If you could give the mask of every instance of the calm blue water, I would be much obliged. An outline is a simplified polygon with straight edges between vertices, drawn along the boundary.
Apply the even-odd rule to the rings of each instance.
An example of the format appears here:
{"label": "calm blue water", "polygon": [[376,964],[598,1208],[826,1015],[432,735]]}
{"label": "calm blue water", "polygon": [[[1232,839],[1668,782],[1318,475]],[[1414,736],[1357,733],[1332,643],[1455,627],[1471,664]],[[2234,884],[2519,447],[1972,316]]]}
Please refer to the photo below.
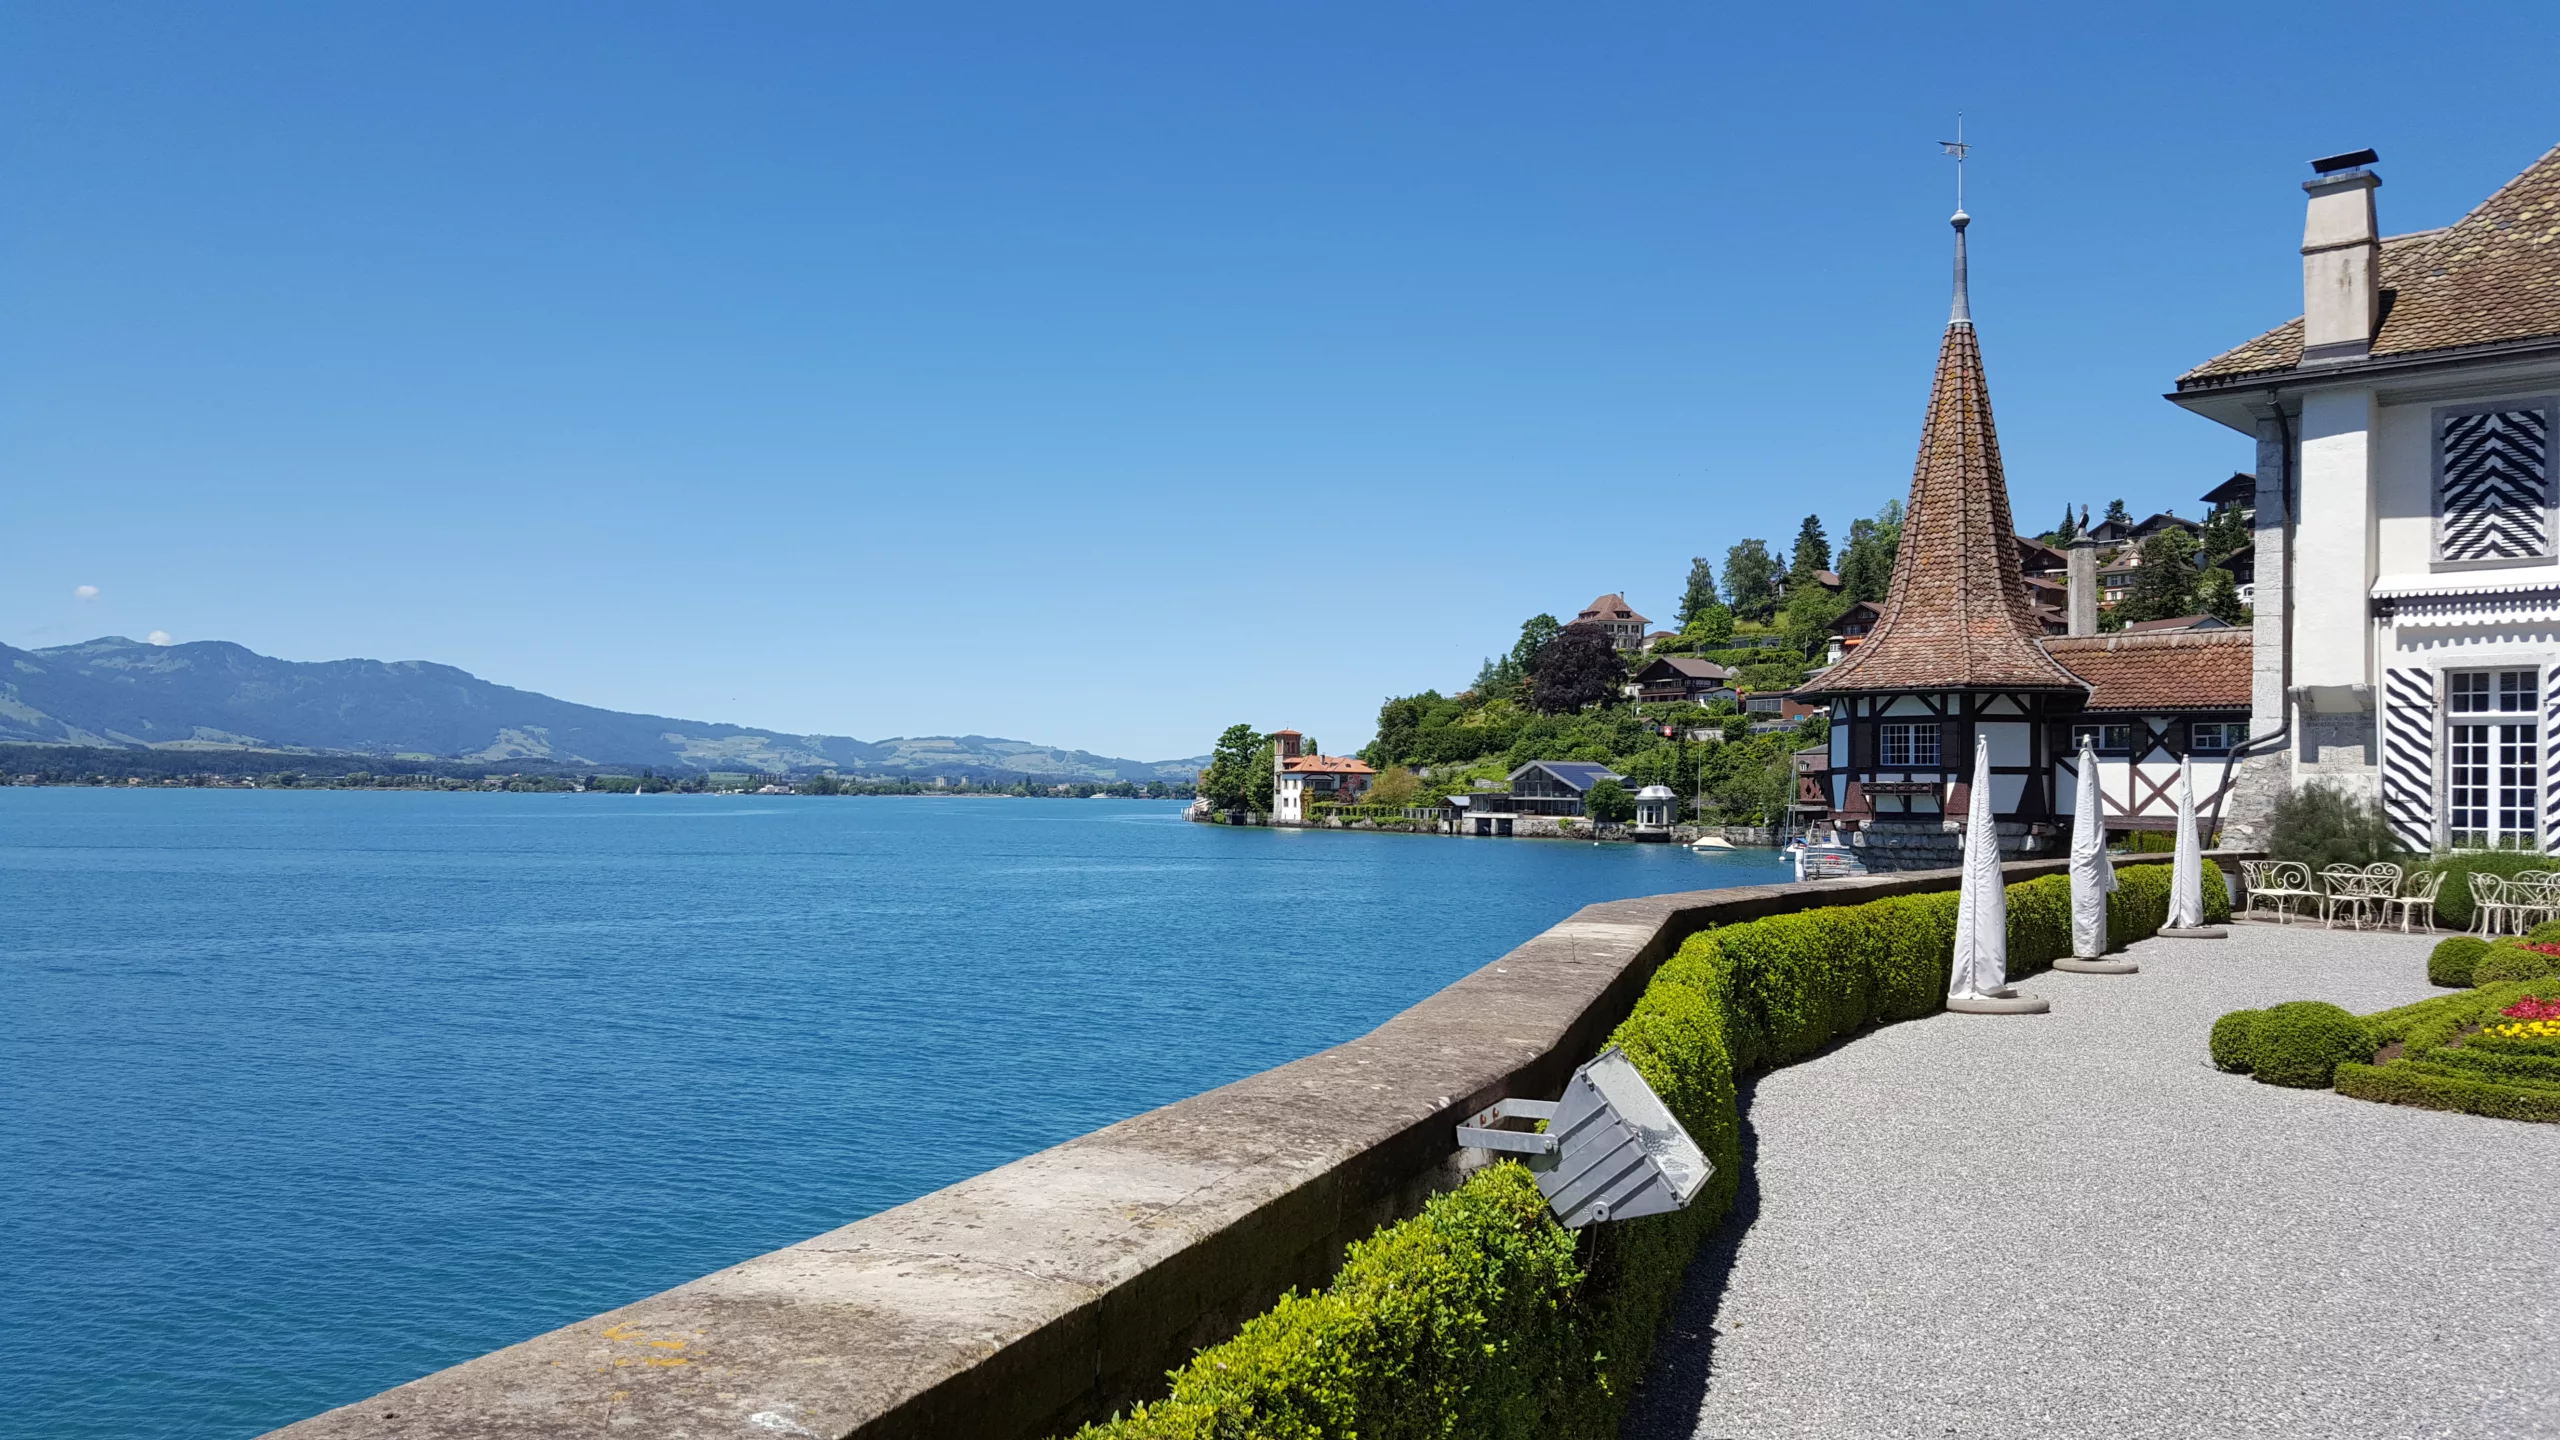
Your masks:
{"label": "calm blue water", "polygon": [[1590,901],[1773,878],[1772,855],[1189,826],[1170,803],[0,789],[0,1199],[14,1231],[0,1247],[0,1434],[246,1437],[833,1227],[1103,1124],[1352,1037]]}

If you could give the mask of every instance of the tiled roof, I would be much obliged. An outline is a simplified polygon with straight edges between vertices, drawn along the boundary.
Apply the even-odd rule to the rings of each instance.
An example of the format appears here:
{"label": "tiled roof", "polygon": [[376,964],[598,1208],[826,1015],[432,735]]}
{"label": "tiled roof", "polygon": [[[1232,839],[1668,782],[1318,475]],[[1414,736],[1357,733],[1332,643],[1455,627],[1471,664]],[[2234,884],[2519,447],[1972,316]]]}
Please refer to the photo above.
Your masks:
{"label": "tiled roof", "polygon": [[2124,628],[2125,633],[2153,633],[2183,630],[2225,628],[2225,623],[2205,613],[2185,616],[2128,623]]}
{"label": "tiled roof", "polygon": [[[2403,356],[2438,350],[2560,336],[2560,147],[2548,152],[2453,226],[2383,239],[2379,285],[2393,294],[2370,351],[2374,357]],[[2302,355],[2302,321],[2297,318],[2203,364],[2180,378],[2179,388],[2295,368]]]}
{"label": "tiled roof", "polygon": [[1354,758],[1343,756],[1303,756],[1284,760],[1280,764],[1284,771],[1293,773],[1372,774],[1376,773],[1371,766]]}
{"label": "tiled roof", "polygon": [[1854,691],[1998,688],[2081,689],[2081,682],[2040,649],[2043,632],[2027,600],[1978,340],[1970,321],[1955,321],[1946,330],[1924,427],[1896,563],[1883,612],[1864,642],[1801,688],[1808,695]]}
{"label": "tiled roof", "polygon": [[2252,698],[2252,631],[2242,628],[2046,638],[2042,647],[2092,688],[2085,707],[2092,711],[2249,708]]}
{"label": "tiled roof", "polygon": [[1650,624],[1651,620],[1633,611],[1621,594],[1611,593],[1599,597],[1579,613],[1576,620],[1618,623],[1633,622],[1640,625]]}
{"label": "tiled roof", "polygon": [[1722,665],[1695,656],[1666,656],[1655,659],[1635,677],[1640,682],[1657,671],[1667,667],[1670,672],[1687,678],[1720,682],[1730,678],[1731,671]]}

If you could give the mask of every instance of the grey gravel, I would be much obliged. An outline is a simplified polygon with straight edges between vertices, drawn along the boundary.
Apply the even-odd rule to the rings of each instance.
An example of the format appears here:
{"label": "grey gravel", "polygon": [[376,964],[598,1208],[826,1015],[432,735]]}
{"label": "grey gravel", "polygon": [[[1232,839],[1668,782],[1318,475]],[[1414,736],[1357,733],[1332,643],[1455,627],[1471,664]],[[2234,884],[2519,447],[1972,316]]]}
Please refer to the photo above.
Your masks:
{"label": "grey gravel", "polygon": [[2443,1114],[2268,1086],[2214,1071],[2204,1058],[2208,1024],[2226,1009],[2316,997],[2364,1014],[2434,994],[2423,974],[2431,938],[2250,924],[2222,942],[2155,939],[2134,947],[2137,976],[2037,975],[2020,988],[2053,1001],[2046,1017],[1942,1016],[1880,1030],[1759,1080],[1745,1099],[1753,1171],[1733,1216],[1696,1264],[1622,1434],[1628,1437],[2311,1437],[2560,1436],[2560,1127]]}

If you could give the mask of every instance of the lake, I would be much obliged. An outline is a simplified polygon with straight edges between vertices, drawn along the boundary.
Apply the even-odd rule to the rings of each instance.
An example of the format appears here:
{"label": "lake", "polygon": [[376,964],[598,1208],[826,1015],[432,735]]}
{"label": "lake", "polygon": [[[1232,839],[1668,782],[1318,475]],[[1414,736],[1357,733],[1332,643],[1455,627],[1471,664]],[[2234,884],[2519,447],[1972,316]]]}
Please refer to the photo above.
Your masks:
{"label": "lake", "polygon": [[1107,1123],[1349,1039],[1592,901],[1788,878],[1773,852],[1197,827],[1168,802],[0,788],[1,1195],[18,1232],[0,1256],[0,1335],[10,1375],[0,1434],[31,1436],[250,1436],[848,1222]]}

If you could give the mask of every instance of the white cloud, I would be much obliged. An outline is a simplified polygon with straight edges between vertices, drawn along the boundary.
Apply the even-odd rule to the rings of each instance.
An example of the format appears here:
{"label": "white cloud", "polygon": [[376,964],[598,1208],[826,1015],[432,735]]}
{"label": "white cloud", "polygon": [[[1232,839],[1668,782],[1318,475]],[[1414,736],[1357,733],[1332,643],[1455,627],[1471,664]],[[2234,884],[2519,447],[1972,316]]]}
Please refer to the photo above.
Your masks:
{"label": "white cloud", "polygon": [[149,644],[156,646],[169,646],[175,643],[173,638],[166,630],[154,630],[149,633],[146,639]]}
{"label": "white cloud", "polygon": [[75,587],[74,593],[75,597],[83,601],[93,601],[98,598],[101,592],[98,586],[89,584],[83,584]]}

